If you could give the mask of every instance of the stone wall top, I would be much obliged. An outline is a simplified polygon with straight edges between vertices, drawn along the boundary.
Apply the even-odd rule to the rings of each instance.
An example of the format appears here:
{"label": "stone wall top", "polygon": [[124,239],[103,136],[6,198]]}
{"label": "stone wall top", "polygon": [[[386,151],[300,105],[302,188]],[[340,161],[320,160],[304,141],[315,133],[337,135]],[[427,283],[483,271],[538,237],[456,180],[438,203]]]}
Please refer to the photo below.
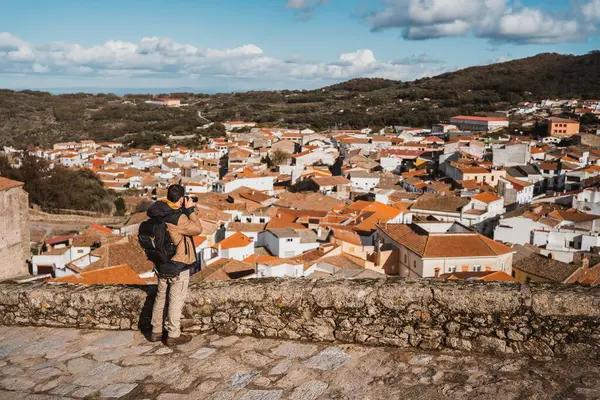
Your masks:
{"label": "stone wall top", "polygon": [[[512,353],[547,356],[569,356],[600,357],[600,288],[564,285],[391,279],[382,280],[292,279],[254,279],[236,281],[195,284],[191,286],[183,317],[184,329],[188,331],[209,331],[300,340],[359,343],[430,349],[452,348],[466,351]],[[147,328],[156,287],[95,286],[91,287],[68,285],[2,283],[0,287],[0,324],[109,329],[130,329]]]}

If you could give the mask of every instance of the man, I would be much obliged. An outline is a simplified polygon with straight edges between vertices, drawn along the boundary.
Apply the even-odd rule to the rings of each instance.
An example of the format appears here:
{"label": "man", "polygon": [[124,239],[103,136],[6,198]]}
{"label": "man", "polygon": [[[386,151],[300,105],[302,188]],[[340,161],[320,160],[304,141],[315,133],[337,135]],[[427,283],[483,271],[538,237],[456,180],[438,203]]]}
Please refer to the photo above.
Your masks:
{"label": "man", "polygon": [[157,342],[162,340],[163,332],[163,320],[165,305],[168,296],[168,308],[166,320],[164,324],[167,334],[166,345],[171,346],[187,343],[192,337],[181,334],[180,324],[182,309],[187,295],[187,291],[190,278],[190,269],[196,266],[197,260],[193,238],[193,236],[203,233],[198,211],[191,199],[185,197],[185,191],[182,185],[171,185],[168,190],[166,199],[161,199],[153,204],[147,212],[148,217],[160,219],[166,221],[167,231],[176,247],[176,254],[171,258],[171,262],[176,264],[180,272],[178,276],[165,276],[158,273],[158,293],[155,300],[152,315],[152,332],[150,338],[150,342]]}

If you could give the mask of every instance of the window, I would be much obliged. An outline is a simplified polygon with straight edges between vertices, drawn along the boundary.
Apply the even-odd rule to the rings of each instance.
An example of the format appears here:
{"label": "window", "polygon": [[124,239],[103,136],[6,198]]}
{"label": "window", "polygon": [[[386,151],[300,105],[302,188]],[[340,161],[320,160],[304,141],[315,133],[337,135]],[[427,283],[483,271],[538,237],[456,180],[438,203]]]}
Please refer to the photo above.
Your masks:
{"label": "window", "polygon": [[246,218],[246,222],[249,223],[253,222],[252,221],[252,219],[250,218]]}
{"label": "window", "polygon": [[407,254],[405,254],[404,257],[404,264],[407,264],[408,262],[407,258]]}
{"label": "window", "polygon": [[292,238],[288,238],[287,237],[286,242],[290,243],[288,242],[293,242],[293,239]]}
{"label": "window", "polygon": [[452,273],[456,272],[457,267],[455,266],[451,266],[449,267],[448,268],[448,272]]}
{"label": "window", "polygon": [[473,271],[476,272],[480,272],[481,270],[481,265],[476,265],[478,266],[473,266]]}
{"label": "window", "polygon": [[82,249],[78,249],[77,252],[77,254],[83,254],[84,252],[84,250]]}
{"label": "window", "polygon": [[259,221],[261,223],[265,223],[265,218],[260,218]]}
{"label": "window", "polygon": [[501,266],[501,270],[504,271],[505,271],[505,265],[502,261]]}
{"label": "window", "polygon": [[417,267],[417,263],[415,259],[413,262],[413,268],[416,269]]}

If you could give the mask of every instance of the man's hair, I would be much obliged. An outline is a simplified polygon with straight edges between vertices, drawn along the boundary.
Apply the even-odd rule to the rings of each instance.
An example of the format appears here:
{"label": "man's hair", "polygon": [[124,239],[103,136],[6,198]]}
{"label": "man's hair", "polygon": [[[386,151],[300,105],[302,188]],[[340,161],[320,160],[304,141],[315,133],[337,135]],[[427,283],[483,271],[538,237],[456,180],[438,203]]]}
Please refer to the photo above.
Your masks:
{"label": "man's hair", "polygon": [[167,199],[172,202],[174,203],[179,201],[185,194],[185,190],[183,186],[178,184],[174,184],[174,185],[169,186],[167,192]]}

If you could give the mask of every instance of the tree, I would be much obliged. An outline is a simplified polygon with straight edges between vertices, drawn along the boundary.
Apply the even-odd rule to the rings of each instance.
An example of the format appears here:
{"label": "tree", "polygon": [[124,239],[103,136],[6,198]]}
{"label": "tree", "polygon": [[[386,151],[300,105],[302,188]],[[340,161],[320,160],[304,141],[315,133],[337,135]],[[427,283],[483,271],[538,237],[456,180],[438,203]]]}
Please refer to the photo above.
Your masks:
{"label": "tree", "polygon": [[580,117],[580,121],[582,125],[592,125],[596,123],[597,123],[597,119],[595,115],[592,113],[589,112],[584,114]]}
{"label": "tree", "polygon": [[137,204],[136,208],[136,212],[146,212],[150,207],[153,203],[149,200],[144,200]]}
{"label": "tree", "polygon": [[118,197],[114,202],[116,209],[116,215],[119,216],[123,216],[125,213],[126,209],[126,205],[124,200],[122,197]]}
{"label": "tree", "polygon": [[290,159],[291,155],[288,153],[284,151],[278,149],[273,152],[270,157],[274,165],[278,166],[284,164]]}
{"label": "tree", "polygon": [[261,163],[265,164],[269,167],[267,168],[272,168],[274,166],[273,162],[270,157],[268,153],[266,156],[261,159]]}
{"label": "tree", "polygon": [[114,206],[113,202],[114,194],[106,190],[98,176],[89,170],[78,170],[74,171],[57,165],[52,169],[48,168],[48,162],[33,156],[26,155],[21,160],[21,168],[13,168],[6,157],[0,157],[0,176],[19,181],[24,182],[24,190],[28,192],[30,203],[39,205],[43,209],[49,211],[60,209],[82,210],[109,213],[113,210]]}

